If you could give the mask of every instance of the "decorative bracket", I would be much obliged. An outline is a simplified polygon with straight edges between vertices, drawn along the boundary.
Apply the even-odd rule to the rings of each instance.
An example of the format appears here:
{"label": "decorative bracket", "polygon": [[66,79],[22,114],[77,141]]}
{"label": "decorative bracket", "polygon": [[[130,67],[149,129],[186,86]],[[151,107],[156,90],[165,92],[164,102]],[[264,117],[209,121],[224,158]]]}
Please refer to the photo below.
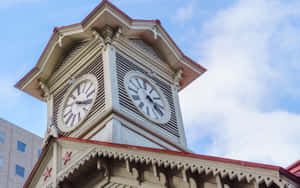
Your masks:
{"label": "decorative bracket", "polygon": [[104,45],[104,39],[103,38],[96,30],[92,30],[92,32],[94,39],[101,41],[100,42],[100,47],[101,49]]}
{"label": "decorative bracket", "polygon": [[52,124],[47,128],[47,130],[44,137],[42,145],[42,149],[44,149],[44,147],[48,144],[48,140],[49,141],[51,137],[58,138],[58,131],[56,127]]}
{"label": "decorative bracket", "polygon": [[107,162],[99,158],[97,160],[97,170],[104,170],[104,176],[107,177],[109,176],[109,171],[108,167]]}
{"label": "decorative bracket", "polygon": [[48,100],[50,95],[50,91],[48,87],[44,82],[40,81],[39,80],[40,89],[41,89],[43,93],[42,96]]}
{"label": "decorative bracket", "polygon": [[61,33],[58,33],[58,38],[57,42],[60,48],[61,46],[62,48],[62,41],[64,37],[65,36]]}
{"label": "decorative bracket", "polygon": [[224,188],[224,184],[223,183],[220,175],[218,173],[216,176],[217,188]]}
{"label": "decorative bracket", "polygon": [[113,40],[119,39],[120,35],[121,35],[122,31],[121,27],[118,27],[113,37]]}
{"label": "decorative bracket", "polygon": [[112,39],[114,35],[114,31],[112,27],[108,25],[105,25],[101,31],[101,34],[104,40],[105,45],[110,45],[112,41]]}
{"label": "decorative bracket", "polygon": [[159,180],[162,185],[166,187],[167,187],[168,183],[168,179],[166,175],[162,172],[159,172]]}
{"label": "decorative bracket", "polygon": [[177,87],[181,86],[180,85],[180,82],[182,78],[182,73],[183,73],[182,69],[178,69],[174,75],[174,81]]}
{"label": "decorative bracket", "polygon": [[154,36],[155,41],[156,40],[158,35],[158,30],[157,25],[156,25],[152,27],[152,31]]}

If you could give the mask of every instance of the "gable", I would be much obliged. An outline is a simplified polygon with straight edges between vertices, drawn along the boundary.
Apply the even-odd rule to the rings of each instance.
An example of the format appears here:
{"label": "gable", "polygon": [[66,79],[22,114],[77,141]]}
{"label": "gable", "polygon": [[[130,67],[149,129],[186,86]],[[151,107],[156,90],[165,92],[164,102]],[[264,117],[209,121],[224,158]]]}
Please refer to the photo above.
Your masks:
{"label": "gable", "polygon": [[145,42],[141,39],[137,38],[133,38],[129,39],[131,42],[139,48],[140,48],[146,53],[147,53],[153,57],[159,59],[163,59],[154,48]]}
{"label": "gable", "polygon": [[[159,57],[172,68],[175,73],[180,72],[179,78],[182,72],[182,78],[180,81],[180,88],[181,90],[207,70],[184,55],[161,25],[161,23],[157,20],[136,20],[132,19],[106,0],[103,0],[81,23],[60,27],[55,29],[47,45],[37,63],[35,67],[14,86],[41,100],[45,101],[44,93],[40,88],[46,86],[40,86],[42,81],[46,83],[56,67],[62,64],[61,60],[65,58],[65,55],[70,53],[69,50],[73,48],[74,44],[78,41],[83,41],[97,38],[94,31],[100,31],[104,26],[108,25],[114,29],[117,36],[122,35],[131,38],[137,37],[142,39],[153,46],[149,48],[149,46],[141,43],[141,41],[134,41],[138,46],[145,50],[154,57]],[[113,40],[118,40],[114,38]]]}

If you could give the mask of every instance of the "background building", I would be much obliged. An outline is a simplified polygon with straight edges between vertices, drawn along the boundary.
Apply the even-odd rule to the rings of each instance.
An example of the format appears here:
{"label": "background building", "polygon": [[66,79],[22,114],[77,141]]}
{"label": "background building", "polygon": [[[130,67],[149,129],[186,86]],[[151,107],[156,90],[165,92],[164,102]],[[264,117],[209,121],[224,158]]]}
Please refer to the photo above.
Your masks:
{"label": "background building", "polygon": [[42,143],[42,138],[19,127],[7,121],[0,118],[0,188],[18,188],[22,187],[24,183],[31,171],[39,156],[41,152],[40,148]]}

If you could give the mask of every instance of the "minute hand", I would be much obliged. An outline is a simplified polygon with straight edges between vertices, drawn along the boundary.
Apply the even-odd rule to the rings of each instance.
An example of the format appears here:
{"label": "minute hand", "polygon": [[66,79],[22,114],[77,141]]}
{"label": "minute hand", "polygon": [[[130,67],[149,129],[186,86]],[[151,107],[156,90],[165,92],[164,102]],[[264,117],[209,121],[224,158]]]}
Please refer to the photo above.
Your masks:
{"label": "minute hand", "polygon": [[87,99],[89,100],[81,101],[77,101],[76,104],[91,104],[92,103],[92,99]]}

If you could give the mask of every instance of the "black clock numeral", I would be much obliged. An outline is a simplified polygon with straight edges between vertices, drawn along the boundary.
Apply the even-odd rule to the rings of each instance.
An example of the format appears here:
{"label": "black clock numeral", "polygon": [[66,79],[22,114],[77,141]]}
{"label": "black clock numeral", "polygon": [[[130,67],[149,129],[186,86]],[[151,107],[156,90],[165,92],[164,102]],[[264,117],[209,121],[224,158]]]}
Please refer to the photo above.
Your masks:
{"label": "black clock numeral", "polygon": [[93,84],[91,82],[88,88],[85,92],[86,95],[90,89],[91,88]]}
{"label": "black clock numeral", "polygon": [[158,117],[154,109],[152,107],[152,111],[155,117],[155,119],[158,119]]}
{"label": "black clock numeral", "polygon": [[160,116],[163,116],[163,111],[162,113],[161,108],[163,110],[164,109],[163,106],[159,105],[160,104],[155,104],[154,107],[154,109],[158,112]]}
{"label": "black clock numeral", "polygon": [[76,118],[76,113],[73,117],[71,124],[72,127],[74,124],[74,122]]}
{"label": "black clock numeral", "polygon": [[159,108],[163,110],[165,108],[161,105],[156,103],[155,105]]}
{"label": "black clock numeral", "polygon": [[137,79],[135,79],[140,89],[141,87],[142,89],[142,86],[139,81],[139,79],[135,78]]}
{"label": "black clock numeral", "polygon": [[140,108],[142,109],[144,105],[144,103],[142,102],[140,102],[139,107]]}
{"label": "black clock numeral", "polygon": [[66,124],[68,124],[71,119],[73,116],[72,112],[69,117],[68,115],[68,117],[65,123]]}
{"label": "black clock numeral", "polygon": [[92,90],[89,94],[88,93],[86,97],[89,98],[91,94],[92,95],[95,91],[96,90]]}
{"label": "black clock numeral", "polygon": [[149,93],[150,94],[154,91],[152,87]]}
{"label": "black clock numeral", "polygon": [[65,113],[63,117],[64,117],[64,118],[72,112],[72,110],[68,111],[67,113]]}
{"label": "black clock numeral", "polygon": [[136,93],[138,93],[138,91],[133,89],[129,87],[128,88],[128,89]]}
{"label": "black clock numeral", "polygon": [[133,85],[135,88],[136,89],[138,90],[139,88],[132,80],[128,81],[132,84],[130,85]]}
{"label": "black clock numeral", "polygon": [[144,79],[143,81],[143,85],[145,90],[147,90],[147,85]]}
{"label": "black clock numeral", "polygon": [[150,111],[148,105],[146,108],[146,112],[149,117],[150,115]]}
{"label": "black clock numeral", "polygon": [[153,100],[160,100],[160,97],[153,97]]}
{"label": "black clock numeral", "polygon": [[160,109],[156,108],[156,110],[160,116],[163,116],[163,113]]}
{"label": "black clock numeral", "polygon": [[87,110],[84,106],[83,109],[85,112],[88,112],[88,108]]}
{"label": "black clock numeral", "polygon": [[87,84],[85,82],[81,84],[83,85],[82,93],[85,91],[86,87]]}
{"label": "black clock numeral", "polygon": [[78,112],[78,121],[79,123],[81,119],[80,112]]}
{"label": "black clock numeral", "polygon": [[80,93],[80,83],[77,88],[77,94],[79,97]]}
{"label": "black clock numeral", "polygon": [[140,100],[140,97],[137,95],[132,95],[132,98],[135,100]]}

